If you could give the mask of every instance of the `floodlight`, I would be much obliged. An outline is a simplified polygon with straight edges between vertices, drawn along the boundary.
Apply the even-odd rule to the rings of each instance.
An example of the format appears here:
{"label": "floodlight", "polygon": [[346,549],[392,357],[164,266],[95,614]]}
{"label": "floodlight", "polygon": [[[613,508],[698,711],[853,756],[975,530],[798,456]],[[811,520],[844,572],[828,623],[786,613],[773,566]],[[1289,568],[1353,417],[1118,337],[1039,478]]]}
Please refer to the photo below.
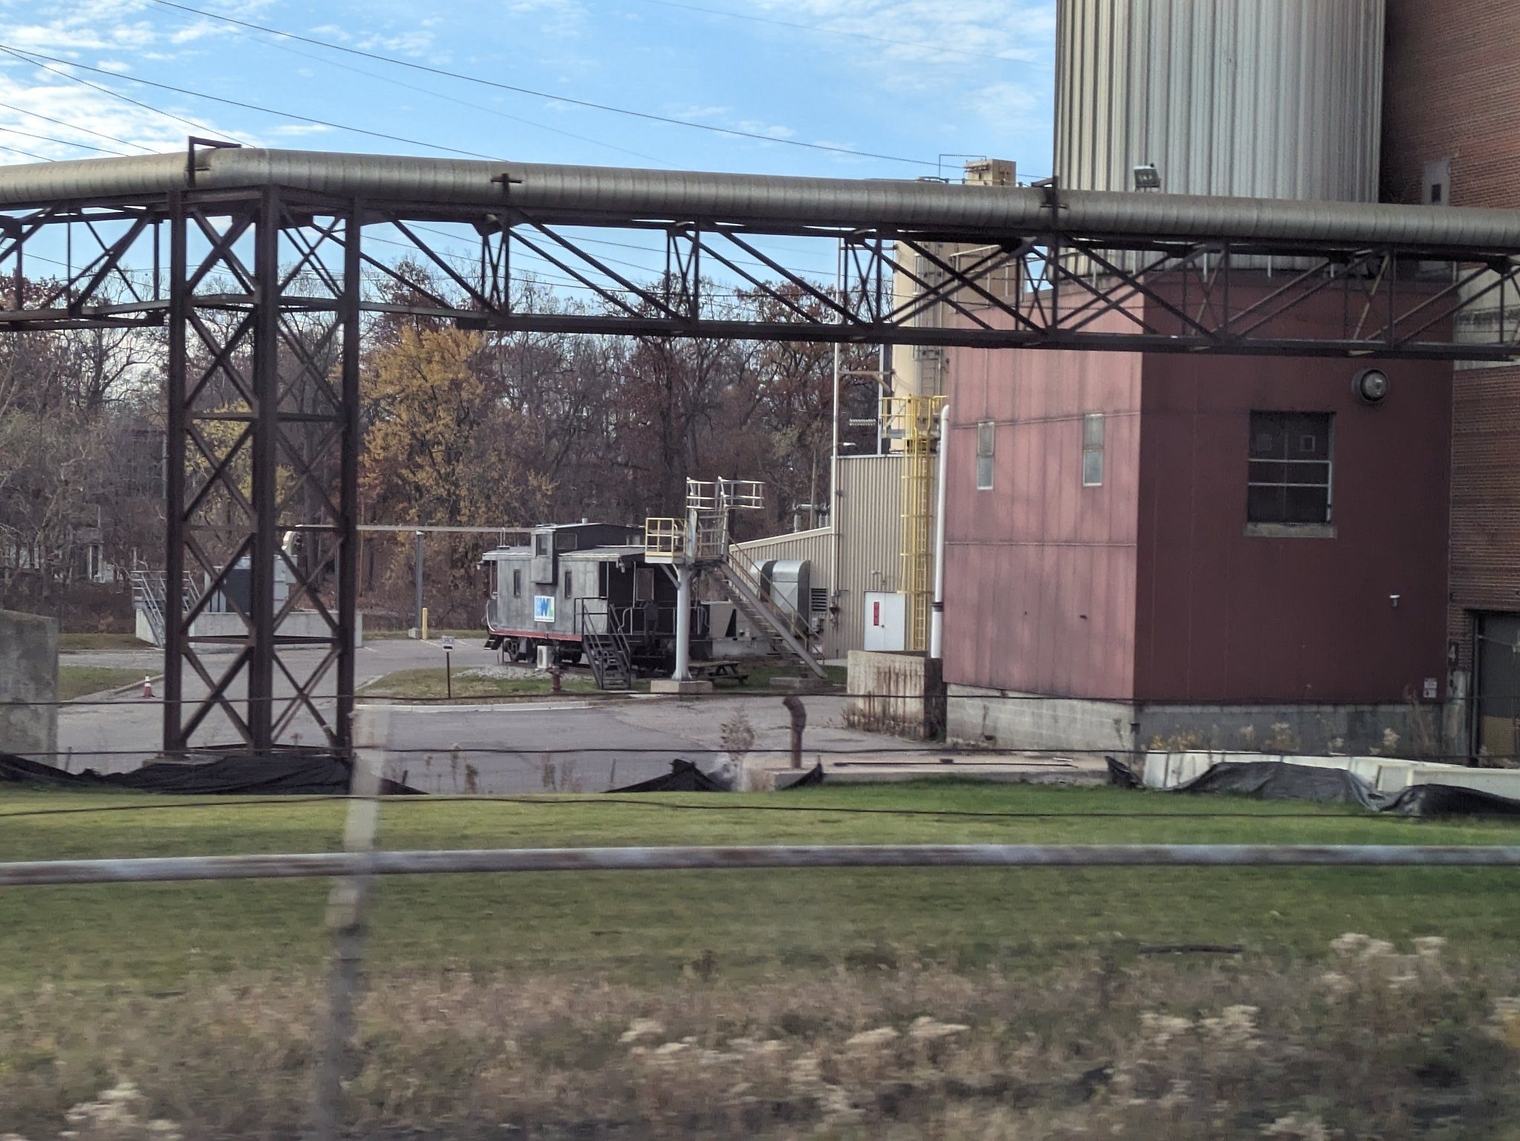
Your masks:
{"label": "floodlight", "polygon": [[1133,172],[1135,188],[1138,191],[1159,191],[1162,186],[1161,176],[1157,167],[1153,164],[1145,164],[1134,167]]}
{"label": "floodlight", "polygon": [[1375,405],[1383,401],[1387,396],[1391,387],[1389,377],[1381,369],[1371,368],[1357,373],[1353,379],[1353,390],[1366,404]]}

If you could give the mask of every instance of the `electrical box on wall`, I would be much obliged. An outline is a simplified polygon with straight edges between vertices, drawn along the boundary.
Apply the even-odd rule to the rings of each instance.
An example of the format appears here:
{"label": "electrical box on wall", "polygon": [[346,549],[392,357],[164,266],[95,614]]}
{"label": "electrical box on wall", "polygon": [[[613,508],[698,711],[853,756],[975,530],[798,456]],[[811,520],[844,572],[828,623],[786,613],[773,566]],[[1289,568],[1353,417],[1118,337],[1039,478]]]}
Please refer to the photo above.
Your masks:
{"label": "electrical box on wall", "polygon": [[906,596],[900,592],[868,592],[864,594],[865,615],[863,648],[868,651],[903,651],[906,645]]}

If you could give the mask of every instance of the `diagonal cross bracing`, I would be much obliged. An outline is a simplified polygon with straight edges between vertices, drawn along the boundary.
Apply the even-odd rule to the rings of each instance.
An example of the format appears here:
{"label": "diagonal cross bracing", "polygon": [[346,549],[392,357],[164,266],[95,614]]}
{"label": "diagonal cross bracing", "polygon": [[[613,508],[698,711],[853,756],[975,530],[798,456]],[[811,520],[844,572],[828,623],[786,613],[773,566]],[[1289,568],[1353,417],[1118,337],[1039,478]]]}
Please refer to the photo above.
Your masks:
{"label": "diagonal cross bracing", "polygon": [[[882,181],[780,178],[224,148],[197,152],[193,179],[182,154],[0,168],[0,330],[164,326],[168,349],[168,646],[164,746],[176,754],[219,745],[263,753],[302,740],[346,752],[352,699],[360,327],[368,315],[400,312],[486,330],[938,346],[1493,360],[1520,358],[1520,212],[1190,198]],[[1329,297],[1340,298],[1341,317],[1308,326],[1299,317]],[[591,301],[567,306],[543,278],[562,274]],[[443,289],[409,278],[406,257],[439,273]],[[183,571],[194,572],[203,595],[185,608]],[[315,615],[308,630],[281,632],[300,607]],[[765,305],[718,303],[735,292]],[[794,259],[831,269],[799,272]],[[315,666],[288,657],[315,652]]]}

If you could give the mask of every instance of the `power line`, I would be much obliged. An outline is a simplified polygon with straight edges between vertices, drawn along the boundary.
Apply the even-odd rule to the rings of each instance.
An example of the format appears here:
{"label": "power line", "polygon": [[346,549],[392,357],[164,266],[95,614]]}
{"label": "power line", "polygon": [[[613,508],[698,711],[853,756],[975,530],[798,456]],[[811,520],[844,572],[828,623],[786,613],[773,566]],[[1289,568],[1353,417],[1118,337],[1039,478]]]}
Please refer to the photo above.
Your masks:
{"label": "power line", "polygon": [[114,90],[38,61],[38,59],[47,59],[57,63],[119,78],[113,73],[64,60],[43,56],[31,58],[26,54],[1,43],[0,50],[36,67],[152,113],[172,120],[207,135],[216,135],[216,130],[134,99]]}
{"label": "power line", "polygon": [[293,48],[277,41],[283,34],[273,39],[262,40],[266,45],[329,66],[333,66],[408,90],[430,96],[538,129],[596,146],[602,147],[667,167],[674,165],[663,159],[598,139],[558,128],[494,108],[406,82],[374,72],[344,64]]}
{"label": "power line", "polygon": [[72,147],[123,157],[130,157],[125,152],[93,145],[22,130],[13,127],[3,126],[0,130],[10,134],[15,134]]}
{"label": "power line", "polygon": [[[131,82],[189,97],[205,100],[290,120],[321,126],[412,146],[421,147],[488,161],[501,161],[494,156],[358,127],[238,100],[136,77],[122,76],[115,72],[41,54],[22,51],[1,43],[0,50],[67,78],[77,78],[37,62],[43,60],[114,78],[124,78]],[[96,88],[121,98],[127,98],[106,88]],[[211,129],[191,123],[200,130],[212,133]],[[137,104],[162,114],[168,114],[143,104]]]}
{"label": "power line", "polygon": [[642,0],[642,2],[669,8],[805,31],[860,39],[890,45],[924,49],[936,52],[986,59],[1006,63],[1017,63],[1027,66],[1038,66],[1036,61],[921,41],[902,40],[879,36],[868,33],[800,23],[677,2],[673,0]]}
{"label": "power line", "polygon": [[42,162],[52,162],[57,161],[52,158],[11,146],[0,146],[0,151],[4,151],[24,156]]}
{"label": "power line", "polygon": [[162,6],[328,49],[435,75],[554,101],[646,120],[783,145],[927,167],[937,167],[937,163],[925,160],[877,153],[833,145],[780,138],[761,133],[690,121],[513,85],[334,43],[207,11],[170,0],[151,0]]}
{"label": "power line", "polygon": [[63,127],[127,146],[133,146],[147,153],[155,153],[152,148],[115,136],[103,133],[81,125],[52,117],[36,111],[5,103],[0,103],[0,109],[7,109],[29,117],[40,119]]}

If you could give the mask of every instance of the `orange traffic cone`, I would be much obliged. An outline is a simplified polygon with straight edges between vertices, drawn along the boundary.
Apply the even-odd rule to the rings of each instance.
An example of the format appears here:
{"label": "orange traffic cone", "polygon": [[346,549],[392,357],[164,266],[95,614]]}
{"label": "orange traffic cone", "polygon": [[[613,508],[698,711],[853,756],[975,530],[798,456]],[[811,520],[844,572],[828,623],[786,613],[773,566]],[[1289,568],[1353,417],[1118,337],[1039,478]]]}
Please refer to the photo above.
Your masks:
{"label": "orange traffic cone", "polygon": [[143,690],[142,694],[143,698],[150,698],[154,697],[150,675],[145,675],[143,685]]}

